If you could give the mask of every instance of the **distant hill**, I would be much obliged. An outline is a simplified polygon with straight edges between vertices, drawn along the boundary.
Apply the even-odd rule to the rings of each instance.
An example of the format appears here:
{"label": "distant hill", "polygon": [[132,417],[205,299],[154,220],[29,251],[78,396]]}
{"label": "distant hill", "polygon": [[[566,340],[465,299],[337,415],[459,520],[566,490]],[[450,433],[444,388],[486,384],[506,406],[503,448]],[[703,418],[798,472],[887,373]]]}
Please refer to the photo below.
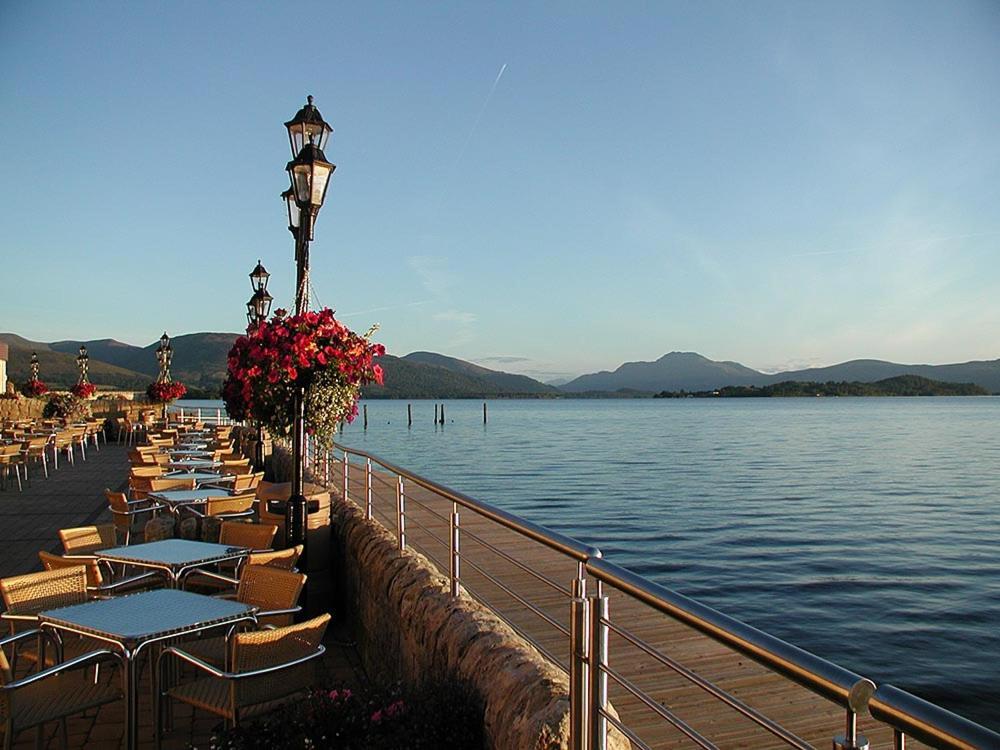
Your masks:
{"label": "distant hill", "polygon": [[951,383],[973,383],[992,393],[1000,393],[1000,360],[972,361],[964,363],[940,365],[918,365],[901,364],[878,360],[854,360],[831,366],[779,373],[767,377],[762,384],[776,383],[784,380],[824,382],[829,381],[847,381],[872,382],[902,375],[913,375],[933,380]]}
{"label": "distant hill", "polygon": [[829,397],[958,396],[973,396],[988,395],[988,390],[971,383],[952,383],[933,380],[914,375],[901,375],[873,382],[817,382],[785,381],[760,387],[752,386],[728,386],[717,390],[692,393],[663,392],[656,394],[653,398],[669,398],[686,397],[709,398],[810,397],[824,396]]}
{"label": "distant hill", "polygon": [[[212,390],[219,388],[226,375],[228,353],[239,333],[206,333],[183,334],[171,339],[173,354],[171,373],[174,378],[190,386]],[[81,343],[85,344],[92,361],[96,359],[144,374],[153,379],[158,373],[158,365],[154,351],[159,345],[159,339],[144,347],[138,347],[109,339],[88,341],[60,341],[49,345],[55,350],[75,354]]]}
{"label": "distant hill", "polygon": [[648,392],[709,391],[731,386],[766,386],[786,381],[807,382],[852,382],[869,383],[903,375],[911,375],[948,383],[972,383],[991,393],[1000,393],[1000,360],[977,361],[942,365],[910,365],[877,360],[854,360],[827,367],[765,374],[734,362],[710,360],[695,353],[672,352],[653,362],[636,362],[626,363],[613,372],[601,372],[582,376],[562,386],[562,390],[573,393],[592,391],[615,391],[625,388]]}
{"label": "distant hill", "polygon": [[558,390],[526,377],[495,371],[465,361],[427,352],[418,352],[401,357],[386,355],[378,360],[385,372],[385,386],[366,386],[364,393],[365,398],[464,398],[558,395]]}
{"label": "distant hill", "polygon": [[[68,351],[55,350],[50,344],[31,341],[15,334],[0,333],[0,341],[9,345],[8,377],[18,385],[30,377],[30,359],[32,352],[38,353],[40,378],[51,387],[68,387],[76,383],[79,373],[76,362],[79,344]],[[96,384],[126,389],[142,390],[153,380],[148,375],[126,368],[110,364],[91,354],[88,345],[88,369],[90,380]]]}
{"label": "distant hill", "polygon": [[745,385],[760,384],[764,374],[735,362],[711,360],[694,352],[671,352],[653,362],[631,362],[623,364],[613,372],[604,371],[579,377],[560,387],[563,391],[574,393],[589,391],[615,391],[626,389],[649,392],[670,391],[694,391],[709,390],[726,385]]}
{"label": "distant hill", "polygon": [[402,358],[409,362],[435,366],[445,369],[451,372],[485,380],[494,385],[502,392],[525,394],[555,394],[559,392],[557,388],[544,384],[527,376],[492,370],[473,363],[439,354],[422,351],[418,351],[406,355]]}

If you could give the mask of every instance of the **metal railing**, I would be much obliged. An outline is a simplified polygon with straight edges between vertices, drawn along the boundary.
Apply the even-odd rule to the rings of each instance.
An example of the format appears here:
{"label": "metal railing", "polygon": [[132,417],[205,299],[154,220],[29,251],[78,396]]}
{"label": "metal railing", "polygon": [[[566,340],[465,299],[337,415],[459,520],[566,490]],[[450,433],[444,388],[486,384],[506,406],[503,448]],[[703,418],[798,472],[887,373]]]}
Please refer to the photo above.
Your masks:
{"label": "metal railing", "polygon": [[[814,746],[728,691],[696,673],[610,615],[607,589],[619,593],[628,602],[643,605],[708,637],[840,707],[844,712],[844,731],[832,740],[836,750],[860,750],[869,744],[858,731],[858,716],[868,714],[892,729],[895,750],[904,750],[907,737],[941,748],[1000,748],[999,734],[890,685],[880,685],[603,559],[598,549],[415,474],[367,452],[336,444],[334,452],[320,452],[308,443],[306,454],[313,475],[361,506],[367,518],[379,521],[395,534],[399,548],[413,548],[430,558],[450,581],[451,594],[457,596],[464,588],[568,673],[570,688],[570,746],[575,750],[607,748],[611,728],[625,736],[634,747],[651,748],[638,731],[609,708],[609,683],[699,747],[716,748],[715,743],[637,683],[637,677],[612,667],[608,649],[612,638],[643,655],[649,665],[655,665],[686,681],[788,746],[805,750]],[[568,581],[552,578],[548,560],[544,573],[485,538],[484,524],[548,551],[566,563],[570,571]],[[551,602],[534,601],[513,582],[503,580],[497,570],[500,561],[564,602],[561,616],[554,613]],[[549,637],[540,638],[537,629],[523,627],[526,619],[546,624]],[[487,554],[494,563],[474,559],[470,545]],[[508,606],[497,605],[497,591]]]}
{"label": "metal railing", "polygon": [[220,408],[210,409],[205,409],[198,407],[184,407],[176,405],[171,405],[168,409],[168,414],[182,421],[189,419],[206,424],[223,425],[237,424],[228,415],[225,410]]}

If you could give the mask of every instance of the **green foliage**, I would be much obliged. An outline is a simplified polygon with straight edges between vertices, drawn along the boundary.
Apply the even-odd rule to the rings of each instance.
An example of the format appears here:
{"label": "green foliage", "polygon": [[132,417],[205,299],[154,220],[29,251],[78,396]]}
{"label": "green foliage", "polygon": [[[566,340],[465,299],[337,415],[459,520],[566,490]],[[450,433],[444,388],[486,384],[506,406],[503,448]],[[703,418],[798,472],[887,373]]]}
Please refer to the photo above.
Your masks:
{"label": "green foliage", "polygon": [[657,394],[654,398],[670,398],[693,397],[699,398],[720,397],[838,397],[849,396],[853,397],[920,396],[965,396],[988,395],[987,391],[980,386],[970,383],[960,384],[936,381],[914,375],[902,375],[870,383],[854,382],[829,382],[825,383],[786,381],[763,387],[747,386],[729,386],[713,391],[704,391],[688,393],[663,391]]}
{"label": "green foliage", "polygon": [[348,689],[322,690],[314,692],[308,700],[300,701],[245,726],[216,733],[210,740],[210,750],[287,750],[305,748],[328,748],[336,750],[477,750],[483,747],[483,709],[462,686],[447,683],[426,685],[416,690],[405,690],[397,686],[372,692],[366,697]]}

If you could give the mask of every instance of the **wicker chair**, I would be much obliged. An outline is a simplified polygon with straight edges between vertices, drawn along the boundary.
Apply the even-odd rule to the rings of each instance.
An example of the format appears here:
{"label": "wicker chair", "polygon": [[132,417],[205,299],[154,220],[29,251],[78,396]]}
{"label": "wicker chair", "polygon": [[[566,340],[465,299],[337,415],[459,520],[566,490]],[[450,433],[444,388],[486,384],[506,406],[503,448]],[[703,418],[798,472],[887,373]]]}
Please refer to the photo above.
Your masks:
{"label": "wicker chair", "polygon": [[[38,622],[37,614],[45,610],[82,603],[88,600],[86,568],[81,564],[71,568],[33,573],[0,579],[0,595],[3,599],[5,610],[0,616],[0,621],[6,622],[11,636],[22,630],[36,627]],[[25,659],[33,663],[37,661],[37,651],[30,646],[24,652]]]}
{"label": "wicker chair", "polygon": [[271,550],[276,532],[278,527],[273,524],[257,524],[234,521],[224,521],[221,527],[219,543],[224,545],[245,547],[255,551],[262,551]]}
{"label": "wicker chair", "polygon": [[112,491],[106,488],[105,495],[108,501],[108,508],[111,513],[115,528],[123,535],[126,545],[130,543],[133,532],[144,527],[145,523],[167,506],[150,501],[146,497],[129,501],[124,493]]}
{"label": "wicker chair", "polygon": [[11,469],[13,469],[17,480],[18,490],[22,489],[20,466],[23,462],[20,444],[14,443],[9,445],[0,445],[0,472],[2,472],[2,482],[4,486],[9,481]]}
{"label": "wicker chair", "polygon": [[251,554],[247,557],[246,565],[251,566],[256,565],[272,567],[287,570],[294,570],[297,563],[304,549],[304,545],[298,545],[286,549],[266,552],[259,552]]}
{"label": "wicker chair", "polygon": [[39,550],[38,555],[43,567],[46,571],[70,569],[74,567],[85,566],[87,578],[87,592],[91,597],[103,598],[122,593],[134,593],[140,588],[144,588],[149,584],[162,584],[162,576],[157,572],[153,571],[112,582],[106,579],[95,557],[64,557]]}
{"label": "wicker chair", "polygon": [[119,545],[115,524],[103,524],[104,525],[67,528],[58,531],[65,555],[91,555],[95,550],[111,548]]}
{"label": "wicker chair", "polygon": [[195,479],[181,475],[174,477],[130,477],[130,490],[133,496],[133,500],[144,500],[152,493],[175,489],[194,489]]}
{"label": "wicker chair", "polygon": [[223,460],[222,465],[220,469],[220,473],[233,475],[238,474],[242,474],[248,472],[250,468],[250,458],[242,458],[244,459],[230,460]]}
{"label": "wicker chair", "polygon": [[193,505],[184,506],[184,510],[198,517],[216,517],[226,519],[246,517],[252,516],[254,512],[253,506],[256,498],[254,493],[247,493],[240,495],[217,497],[211,497],[206,499],[202,510]]}
{"label": "wicker chair", "polygon": [[[50,721],[60,720],[63,748],[67,747],[66,717],[121,699],[123,695],[118,680],[97,682],[81,672],[84,668],[109,661],[121,665],[121,657],[108,650],[91,651],[20,679],[14,681],[12,664],[6,659],[5,648],[12,648],[16,654],[20,642],[35,644],[42,635],[39,630],[29,630],[0,639],[0,719],[4,729],[3,750],[11,750],[17,735],[24,729],[41,726]],[[35,743],[40,746],[40,732]]]}
{"label": "wicker chair", "polygon": [[[185,650],[175,647],[165,649],[157,661],[156,677],[157,681],[155,716],[157,747],[160,743],[162,708],[167,699],[177,700],[210,712],[225,719],[227,725],[238,726],[242,720],[274,710],[307,691],[316,683],[316,667],[325,650],[321,642],[330,619],[329,613],[299,624],[275,629],[238,633],[233,636],[231,667],[229,671],[212,665]],[[167,672],[163,667],[164,658],[172,658],[188,663],[208,676],[164,690],[163,679]]]}
{"label": "wicker chair", "polygon": [[47,450],[49,438],[45,436],[26,439],[21,446],[25,462],[25,473],[27,477],[27,466],[33,461],[42,463],[44,476],[48,479],[48,473]]}

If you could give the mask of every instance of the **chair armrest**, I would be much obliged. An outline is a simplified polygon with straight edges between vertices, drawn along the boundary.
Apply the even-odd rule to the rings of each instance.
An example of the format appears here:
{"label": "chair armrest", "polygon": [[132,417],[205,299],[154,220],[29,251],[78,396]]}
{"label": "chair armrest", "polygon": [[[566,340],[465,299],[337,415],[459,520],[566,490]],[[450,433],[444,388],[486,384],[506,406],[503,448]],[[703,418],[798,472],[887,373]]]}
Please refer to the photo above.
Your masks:
{"label": "chair armrest", "polygon": [[150,512],[161,510],[167,507],[165,504],[157,504],[153,504],[145,507],[127,511],[120,511],[109,509],[112,514],[118,516],[125,516],[130,517]]}
{"label": "chair armrest", "polygon": [[219,573],[199,568],[191,572],[190,576],[199,577],[203,577],[218,581],[235,586],[239,583],[238,579]]}
{"label": "chair armrest", "polygon": [[322,656],[325,652],[325,646],[319,645],[316,651],[294,660],[251,671],[236,673],[224,671],[176,647],[167,648],[161,654],[157,661],[157,670],[161,660],[169,654],[174,656],[202,671],[206,672],[218,678],[229,680],[239,680],[276,672],[297,666]]}
{"label": "chair armrest", "polygon": [[50,636],[39,629],[32,629],[6,636],[0,639],[0,647],[1,647],[16,643],[29,637],[36,637],[40,635]]}
{"label": "chair armrest", "polygon": [[152,571],[147,573],[141,574],[103,585],[94,587],[87,586],[88,592],[98,594],[107,592],[112,593],[121,588],[143,582],[147,580],[162,579],[162,571]]}
{"label": "chair armrest", "polygon": [[300,613],[302,609],[301,605],[297,605],[291,608],[261,611],[259,611],[255,614],[258,620],[265,617],[283,615],[292,615]]}
{"label": "chair armrest", "polygon": [[6,683],[0,689],[5,691],[18,689],[71,669],[79,668],[97,662],[113,659],[121,666],[123,662],[121,655],[109,650],[100,650],[87,653],[14,681]]}

